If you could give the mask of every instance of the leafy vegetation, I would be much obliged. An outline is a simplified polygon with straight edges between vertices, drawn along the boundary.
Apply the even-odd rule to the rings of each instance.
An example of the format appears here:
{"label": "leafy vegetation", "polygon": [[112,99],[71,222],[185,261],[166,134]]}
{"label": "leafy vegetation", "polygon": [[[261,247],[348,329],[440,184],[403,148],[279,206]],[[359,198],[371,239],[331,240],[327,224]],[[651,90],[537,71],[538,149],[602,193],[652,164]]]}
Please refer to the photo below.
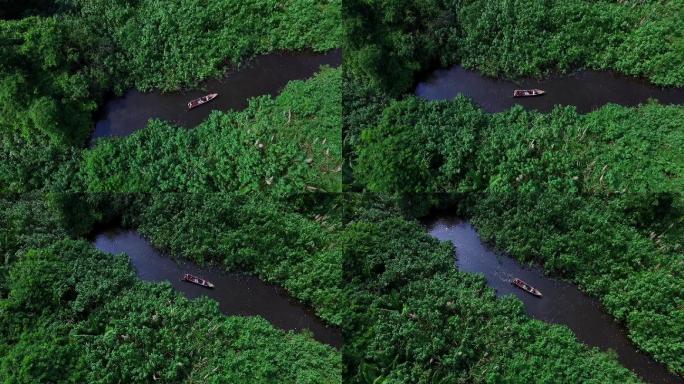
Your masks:
{"label": "leafy vegetation", "polygon": [[284,91],[275,99],[265,96],[251,100],[248,109],[238,112],[215,112],[203,123],[191,130],[158,120],[150,123],[148,127],[124,138],[99,139],[95,147],[84,151],[72,162],[66,162],[60,171],[56,173],[58,189],[91,192],[206,192],[239,191],[245,193],[261,191],[280,196],[307,191],[341,191],[340,83],[340,69],[325,69],[310,80],[290,82]]}
{"label": "leafy vegetation", "polygon": [[194,84],[209,77],[220,75],[226,68],[226,64],[238,65],[254,55],[281,50],[313,49],[319,52],[337,48],[343,35],[340,25],[340,2],[335,0],[310,1],[294,0],[281,1],[271,0],[245,1],[227,0],[198,2],[189,0],[164,1],[154,0],[133,1],[123,0],[112,1],[102,0],[67,0],[71,13],[89,34],[97,35],[101,42],[94,48],[100,51],[96,64],[107,69],[107,73],[120,74],[118,88],[134,86],[141,91],[156,88],[167,91]]}
{"label": "leafy vegetation", "polygon": [[[33,12],[42,2],[27,2],[6,7],[15,19],[0,20],[0,139],[1,147],[0,184],[5,192],[22,192],[46,189],[45,181],[54,177],[61,164],[68,163],[73,167],[78,148],[84,146],[93,126],[92,116],[106,95],[120,93],[132,87],[142,90],[160,89],[168,92],[195,85],[200,81],[238,67],[255,55],[274,51],[312,49],[320,52],[338,47],[342,32],[339,22],[340,1],[239,1],[227,0],[198,3],[194,1],[100,1],[62,0],[52,3],[51,12]],[[328,157],[339,155],[334,146],[328,152],[316,153],[324,144],[308,142],[309,136],[322,133],[339,119],[338,105],[327,104],[328,109],[316,110],[315,100],[301,98],[295,100],[303,105],[291,105],[293,123],[284,124],[281,116],[260,116],[256,104],[252,111],[261,124],[270,124],[294,135],[291,142],[307,146],[304,156],[316,155],[309,171],[295,163],[296,173],[311,173],[314,167],[322,172],[338,167]],[[297,119],[297,112],[307,116],[314,112],[335,114],[316,117],[330,119],[316,123]],[[278,178],[284,174],[282,162],[257,176]],[[329,95],[328,102],[337,95],[334,75],[328,75]],[[161,147],[172,147],[182,140],[174,135],[166,135]],[[262,99],[259,104],[271,113],[278,107],[265,108],[269,102]],[[306,85],[292,85],[302,92],[312,92]],[[229,114],[221,123],[234,123],[235,115]],[[323,183],[314,187],[333,189],[340,186]],[[125,157],[114,161],[124,163],[134,159],[121,153]],[[217,118],[213,123],[215,133],[221,124]],[[322,129],[310,132],[304,130],[315,126]],[[156,130],[181,131],[164,127]],[[267,127],[258,127],[261,132],[267,131]],[[300,181],[296,188],[305,188]]]}
{"label": "leafy vegetation", "polygon": [[449,383],[516,382],[560,382],[617,383],[638,382],[632,373],[617,364],[615,357],[587,347],[578,342],[567,328],[530,319],[526,316],[521,302],[511,296],[498,300],[481,276],[460,272],[453,267],[453,246],[449,243],[441,243],[427,234],[419,223],[406,221],[398,212],[398,208],[373,196],[351,197],[342,244],[345,258],[344,271],[347,282],[355,288],[351,307],[354,311],[345,333],[346,379],[352,383],[387,382]]}
{"label": "leafy vegetation", "polygon": [[[340,190],[340,132],[340,70],[325,69],[312,81],[291,83],[279,98],[255,98],[246,111],[217,113],[193,132],[157,120],[135,137],[100,141],[93,150],[81,149],[91,132],[93,114],[105,96],[129,89],[175,91],[239,66],[255,55],[281,50],[328,50],[338,46],[341,35],[339,1],[127,1],[95,1],[65,0],[54,2],[29,1],[0,7],[0,192],[56,191],[60,194],[8,197],[0,203],[3,233],[0,245],[4,261],[0,275],[0,375],[6,382],[208,382],[274,382],[329,383],[340,382],[341,354],[305,335],[278,331],[260,318],[222,317],[215,302],[207,300],[187,301],[168,286],[138,282],[125,258],[100,254],[84,241],[70,239],[88,234],[96,224],[124,218],[152,227],[152,216],[133,210],[144,196],[62,193],[66,191],[232,191],[234,199],[260,190],[279,197],[293,191]],[[287,267],[313,269],[325,280],[340,272],[329,265],[339,259],[331,249],[320,250],[321,259],[311,259],[304,246],[287,242],[268,260],[258,264],[258,255],[250,254],[255,265],[243,265],[283,281],[313,304],[324,300],[315,283],[277,269]],[[257,211],[267,218],[280,217],[253,202],[239,212]],[[293,212],[282,224],[284,233],[295,230],[286,226],[298,218]],[[169,202],[158,196],[148,213]],[[284,252],[293,248],[292,260]],[[155,219],[173,221],[168,216]]]}
{"label": "leafy vegetation", "polygon": [[684,86],[684,46],[683,23],[684,3],[677,1],[608,1],[510,0],[408,1],[374,2],[362,0],[351,0],[343,3],[343,13],[348,37],[345,44],[345,62],[354,76],[395,96],[409,90],[413,83],[415,75],[436,65],[446,66],[458,63],[492,76],[501,75],[508,77],[541,76],[550,72],[565,72],[579,68],[614,69],[630,75],[647,77],[657,85]]}
{"label": "leafy vegetation", "polygon": [[[340,381],[341,356],[331,348],[315,342],[310,336],[277,330],[261,318],[221,316],[216,303],[206,299],[188,300],[173,291],[169,284],[149,284],[137,280],[125,256],[113,256],[99,252],[85,241],[68,239],[62,224],[67,222],[57,207],[81,199],[72,195],[46,199],[38,198],[7,199],[2,201],[3,229],[10,241],[3,243],[3,252],[14,257],[6,258],[0,293],[0,376],[9,382],[142,382],[159,380],[173,382],[213,381],[331,383]],[[86,200],[97,201],[98,197],[86,196]]]}
{"label": "leafy vegetation", "polygon": [[418,223],[406,220],[390,200],[371,195],[297,195],[284,200],[257,198],[237,193],[203,194],[162,194],[147,195],[63,194],[44,200],[26,199],[6,201],[4,215],[15,258],[8,264],[0,313],[5,333],[0,367],[7,376],[37,380],[44,377],[84,380],[123,381],[149,380],[153,375],[170,381],[203,379],[299,382],[338,382],[342,369],[338,354],[302,335],[276,331],[261,320],[219,316],[216,305],[208,300],[188,301],[172,293],[168,285],[141,283],[135,278],[125,258],[104,255],[82,241],[66,239],[66,233],[83,234],[99,223],[116,220],[138,229],[157,246],[199,261],[223,264],[227,269],[251,271],[285,286],[294,295],[312,305],[322,317],[344,329],[345,378],[350,382],[478,382],[561,378],[573,382],[638,382],[634,376],[615,362],[615,357],[581,345],[567,328],[528,319],[517,298],[498,299],[482,278],[456,271],[452,265],[453,247],[430,237]]}
{"label": "leafy vegetation", "polygon": [[[348,292],[342,281],[342,254],[337,239],[341,225],[339,215],[341,199],[332,195],[314,195],[307,201],[295,201],[302,198],[279,201],[263,197],[248,198],[235,193],[206,194],[155,194],[137,202],[126,218],[127,223],[135,227],[158,247],[202,263],[210,262],[221,265],[230,270],[240,270],[258,274],[262,278],[282,285],[294,296],[314,307],[320,317],[337,326],[342,324],[347,312]],[[300,206],[299,210],[293,210],[292,206]]]}
{"label": "leafy vegetation", "polygon": [[653,103],[634,108],[609,105],[587,115],[580,115],[572,107],[558,108],[548,114],[526,111],[519,107],[493,115],[486,115],[465,98],[460,97],[452,101],[428,102],[411,98],[390,103],[377,120],[377,124],[362,131],[357,151],[359,160],[354,169],[359,182],[369,190],[408,194],[418,192],[457,193],[482,235],[521,260],[539,262],[551,273],[572,279],[588,292],[599,297],[610,312],[627,326],[631,338],[640,347],[681,375],[684,367],[681,326],[684,278],[681,273],[684,260],[681,241],[684,207],[683,183],[684,161],[679,150],[684,142],[681,126],[684,108]]}
{"label": "leafy vegetation", "polygon": [[96,109],[98,98],[92,94],[98,88],[96,83],[89,83],[88,75],[79,68],[79,62],[84,60],[85,42],[74,41],[73,33],[66,24],[53,17],[49,18],[31,17],[15,21],[0,21],[0,125],[4,138],[4,145],[12,145],[19,141],[49,143],[58,146],[76,145],[82,143],[88,134],[91,114]]}

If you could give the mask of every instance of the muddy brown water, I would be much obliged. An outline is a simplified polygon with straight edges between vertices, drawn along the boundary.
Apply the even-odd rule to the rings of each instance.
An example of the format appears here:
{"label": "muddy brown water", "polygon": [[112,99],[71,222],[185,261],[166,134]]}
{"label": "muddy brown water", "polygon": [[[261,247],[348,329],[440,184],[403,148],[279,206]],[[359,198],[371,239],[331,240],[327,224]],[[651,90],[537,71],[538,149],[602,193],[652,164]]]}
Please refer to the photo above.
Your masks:
{"label": "muddy brown water", "polygon": [[[113,254],[126,253],[137,274],[142,280],[155,282],[168,281],[176,291],[180,292],[190,299],[202,296],[206,296],[218,302],[221,312],[227,315],[252,316],[261,316],[278,329],[298,331],[306,330],[311,332],[316,340],[340,348],[342,344],[341,330],[328,325],[316,316],[312,310],[293,298],[281,287],[267,283],[254,276],[240,273],[225,273],[218,267],[202,267],[188,261],[175,259],[159,251],[137,232],[133,230],[115,228],[99,232],[93,239],[94,246],[102,251]],[[209,289],[180,280],[184,272],[205,278],[215,284],[215,289]]]}
{"label": "muddy brown water", "polygon": [[[526,108],[548,113],[557,104],[575,106],[580,113],[587,113],[609,103],[613,103],[628,106],[635,106],[646,102],[650,99],[656,99],[663,104],[684,104],[684,88],[662,88],[651,84],[646,80],[622,75],[608,71],[580,71],[567,75],[559,75],[540,80],[527,78],[516,82],[484,76],[476,71],[468,70],[458,65],[448,69],[438,69],[426,75],[418,84],[415,90],[416,95],[428,100],[438,100],[451,99],[461,94],[470,98],[489,113],[501,112],[519,104]],[[538,97],[512,98],[514,89],[532,89],[539,88],[545,90],[546,94]]]}
{"label": "muddy brown water", "polygon": [[[625,329],[606,312],[598,300],[583,293],[574,284],[545,276],[541,268],[522,264],[510,257],[496,252],[482,241],[477,232],[470,223],[459,218],[442,215],[436,215],[423,220],[431,236],[443,241],[451,241],[455,247],[455,264],[459,271],[482,274],[490,287],[494,288],[498,296],[513,294],[523,302],[527,314],[534,318],[551,323],[566,325],[573,331],[579,341],[601,349],[615,351],[621,364],[634,372],[645,381],[655,383],[684,383],[684,379],[669,372],[666,367],[638,350],[627,336]],[[542,291],[543,298],[537,298],[512,285],[511,280],[516,276]]]}
{"label": "muddy brown water", "polygon": [[[323,54],[310,52],[277,53],[262,55],[257,57],[238,70],[234,71],[223,77],[206,81],[196,89],[180,92],[165,93],[159,92],[143,92],[131,90],[121,97],[109,101],[101,111],[91,139],[91,145],[99,138],[113,136],[126,136],[147,126],[148,119],[157,118],[170,121],[190,129],[205,120],[213,110],[241,110],[247,107],[249,99],[257,96],[268,95],[274,96],[280,93],[289,81],[306,79],[319,71],[320,67],[326,65],[337,68],[341,63],[342,55],[340,50],[334,50]],[[219,97],[201,106],[188,111],[187,102],[209,93],[218,93]]]}

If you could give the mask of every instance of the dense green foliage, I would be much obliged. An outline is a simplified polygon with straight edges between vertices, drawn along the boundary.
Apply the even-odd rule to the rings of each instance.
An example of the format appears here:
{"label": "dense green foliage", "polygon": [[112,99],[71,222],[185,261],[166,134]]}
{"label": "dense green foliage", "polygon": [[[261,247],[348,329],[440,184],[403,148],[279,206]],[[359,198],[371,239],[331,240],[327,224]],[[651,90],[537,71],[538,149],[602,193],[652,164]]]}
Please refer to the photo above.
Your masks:
{"label": "dense green foliage", "polygon": [[15,21],[0,21],[0,131],[3,135],[5,146],[14,144],[11,140],[55,144],[60,146],[81,144],[87,135],[90,127],[90,116],[97,106],[97,98],[91,93],[98,88],[96,83],[90,83],[87,73],[78,66],[86,57],[88,39],[77,42],[67,24],[55,18],[33,17]]}
{"label": "dense green foliage", "polygon": [[352,198],[342,243],[345,259],[344,270],[347,282],[354,287],[353,304],[354,313],[346,329],[345,352],[346,375],[351,383],[387,382],[392,383],[570,382],[575,383],[617,383],[638,382],[631,372],[619,366],[614,358],[578,343],[567,328],[529,319],[524,313],[522,303],[510,296],[499,301],[482,277],[457,271],[453,266],[453,246],[449,243],[441,243],[429,236],[419,223],[405,221],[388,203]]}
{"label": "dense green foliage", "polygon": [[290,82],[278,97],[263,96],[251,100],[248,108],[242,111],[215,112],[199,126],[191,130],[158,120],[150,122],[148,126],[128,137],[99,139],[93,148],[79,150],[74,148],[64,152],[54,146],[42,147],[40,142],[29,145],[7,142],[4,155],[8,159],[0,165],[0,180],[6,180],[5,188],[9,191],[38,189],[58,191],[95,192],[200,192],[239,191],[246,193],[262,191],[276,196],[305,191],[325,191],[332,192],[341,190],[341,150],[340,124],[341,109],[340,94],[341,82],[339,69],[323,69],[310,80]]}
{"label": "dense green foliage", "polygon": [[475,152],[477,135],[487,123],[486,115],[464,97],[458,97],[452,102],[438,102],[430,103],[414,98],[390,103],[383,111],[377,125],[362,131],[358,148],[358,161],[355,167],[355,175],[369,190],[378,192],[387,191],[406,193],[441,192],[455,191],[468,170],[467,166]]}
{"label": "dense green foliage", "polygon": [[[159,247],[201,262],[220,263],[228,269],[250,271],[286,287],[295,296],[311,304],[323,318],[344,328],[346,376],[350,382],[481,382],[559,378],[568,382],[637,382],[633,375],[616,363],[614,357],[579,344],[568,329],[528,319],[516,298],[497,299],[481,277],[460,273],[452,267],[453,246],[433,240],[418,223],[406,221],[392,203],[370,196],[299,195],[281,201],[235,194],[163,194],[147,195],[53,195],[47,202],[28,200],[8,202],[4,207],[17,258],[12,263],[3,295],[6,308],[21,317],[5,317],[7,348],[2,351],[2,367],[9,376],[39,378],[43,375],[87,381],[107,372],[106,381],[148,379],[152,374],[172,381],[182,377],[189,381],[205,376],[258,381],[270,374],[278,374],[269,381],[331,382],[339,380],[340,364],[330,350],[302,336],[275,331],[260,320],[218,316],[215,303],[181,299],[165,285],[138,283],[124,259],[103,255],[81,241],[64,240],[66,225],[75,233],[86,233],[89,226],[122,215],[123,224],[136,228]],[[151,357],[149,364],[140,365],[142,351]],[[60,362],[41,366],[42,357]],[[207,334],[215,335],[209,345],[203,344]],[[274,361],[273,365],[264,363],[265,355]]]}
{"label": "dense green foliage", "polygon": [[94,148],[83,151],[76,161],[65,163],[60,172],[56,173],[57,184],[67,183],[57,189],[93,192],[204,192],[239,191],[244,193],[263,191],[277,195],[308,191],[341,191],[340,70],[325,69],[309,81],[292,81],[276,99],[266,96],[251,100],[248,109],[238,112],[215,112],[199,126],[190,130],[161,121],[154,121],[146,128],[124,138],[100,139]]}
{"label": "dense green foliage", "polygon": [[343,13],[348,37],[345,44],[346,62],[353,74],[394,95],[407,91],[413,83],[415,74],[438,64],[443,66],[458,63],[490,75],[504,75],[508,77],[539,76],[552,71],[566,72],[577,68],[614,69],[630,75],[645,76],[656,84],[684,86],[684,3],[677,1],[502,0],[414,1],[382,1],[350,0],[343,3]]}
{"label": "dense green foliage", "polygon": [[684,107],[653,104],[632,108],[609,105],[587,115],[580,115],[572,108],[557,108],[551,113],[528,112],[519,107],[489,116],[463,98],[440,102],[427,102],[409,98],[403,101],[390,103],[374,126],[363,130],[358,148],[358,163],[355,167],[356,177],[370,190],[409,194],[417,192],[455,192],[468,201],[469,212],[482,235],[521,260],[540,262],[549,272],[571,278],[588,292],[598,296],[615,317],[626,324],[631,338],[642,348],[680,374],[684,373],[684,353],[682,349],[684,286],[682,237],[684,209],[684,160],[681,149],[684,144]]}
{"label": "dense green foliage", "polygon": [[146,382],[158,379],[167,382],[264,382],[331,383],[340,381],[341,362],[339,353],[313,340],[310,336],[276,330],[262,319],[251,317],[223,317],[216,303],[206,299],[188,300],[175,293],[168,284],[150,284],[137,281],[126,257],[103,254],[84,241],[67,239],[62,225],[66,220],[56,207],[63,207],[68,200],[85,202],[69,196],[55,197],[46,200],[40,199],[2,200],[3,230],[9,241],[2,243],[5,260],[0,289],[0,376],[8,383],[41,382]]}
{"label": "dense green foliage", "polygon": [[[255,273],[266,280],[280,284],[301,301],[311,304],[322,318],[337,326],[341,325],[346,314],[348,290],[342,283],[342,258],[340,246],[336,240],[340,227],[339,208],[341,199],[325,195],[312,196],[310,201],[279,201],[263,198],[247,198],[235,193],[217,193],[213,194],[156,194],[136,203],[126,220],[148,238],[156,246],[199,262],[210,262],[219,264],[230,270],[239,270]],[[293,210],[293,206],[301,206],[301,210]]]}
{"label": "dense green foliage", "polygon": [[[92,116],[106,94],[120,93],[132,86],[145,91],[154,88],[170,91],[195,85],[208,77],[220,75],[229,68],[236,68],[255,55],[282,50],[312,49],[322,51],[338,47],[342,33],[339,1],[243,1],[225,0],[199,3],[195,1],[62,0],[55,3],[54,14],[33,11],[38,2],[28,2],[6,8],[16,17],[36,15],[16,20],[0,20],[0,174],[1,191],[20,192],[43,189],[45,180],[53,177],[59,164],[76,159],[75,148],[83,147],[93,127]],[[309,155],[318,155],[310,169],[324,171],[338,167],[315,152],[321,144],[299,140],[326,131],[340,117],[336,109],[316,110],[317,117],[330,119],[319,123],[321,130],[303,131],[318,125],[313,122],[309,125],[297,120],[296,112],[309,116],[316,100],[291,100],[302,106],[291,106],[294,123],[283,130],[297,135],[287,138],[301,145],[309,145]],[[273,124],[268,128],[283,127],[281,116],[256,116],[260,124]],[[258,176],[278,178],[284,165],[280,162]],[[170,133],[160,147],[172,147],[183,140]],[[214,132],[233,118],[228,118],[221,122],[213,120]],[[324,183],[314,187],[332,190],[340,187]],[[339,94],[332,83],[328,96],[333,98]],[[134,158],[122,154],[118,162],[129,162]],[[296,173],[310,173],[295,163]],[[339,156],[334,147],[325,156]],[[301,92],[312,92],[305,86],[299,85]],[[157,130],[180,131],[164,127]],[[256,105],[252,113],[259,115]],[[233,151],[224,155],[239,155]]]}
{"label": "dense green foliage", "polygon": [[117,79],[119,87],[132,85],[141,90],[158,89],[173,90],[225,72],[226,64],[238,65],[251,56],[281,50],[313,49],[323,51],[338,47],[342,37],[340,24],[340,2],[336,0],[309,1],[297,0],[278,1],[274,0],[243,1],[233,0],[206,1],[180,0],[171,1],[147,0],[137,1],[121,0],[68,0],[73,15],[89,34],[94,34],[102,41],[94,48],[101,51],[96,64],[107,69],[107,73],[122,77]]}
{"label": "dense green foliage", "polygon": [[2,273],[0,273],[0,297],[6,297],[7,291],[6,281],[10,266],[15,262],[20,254],[34,248],[39,248],[50,245],[51,243],[67,236],[67,232],[61,224],[59,216],[53,206],[42,199],[24,198],[26,199],[0,199],[0,227],[2,234],[0,245],[0,250],[3,256]]}

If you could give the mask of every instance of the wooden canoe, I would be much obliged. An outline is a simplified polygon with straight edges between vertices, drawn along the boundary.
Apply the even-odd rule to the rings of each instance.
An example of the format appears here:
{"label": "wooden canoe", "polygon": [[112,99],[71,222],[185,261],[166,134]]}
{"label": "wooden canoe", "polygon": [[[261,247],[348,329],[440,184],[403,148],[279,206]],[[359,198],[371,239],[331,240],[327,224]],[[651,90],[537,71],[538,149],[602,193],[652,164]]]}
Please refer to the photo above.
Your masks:
{"label": "wooden canoe", "polygon": [[208,288],[214,288],[214,284],[210,282],[209,281],[195,276],[190,274],[184,274],[183,278],[180,280],[182,280],[202,286]]}
{"label": "wooden canoe", "polygon": [[187,105],[188,105],[188,109],[192,109],[204,104],[212,100],[218,96],[218,93],[212,93],[196,99],[190,101]]}
{"label": "wooden canoe", "polygon": [[517,278],[512,279],[512,284],[529,293],[535,296],[540,298],[542,297],[542,293],[537,289],[528,284],[522,280]]}
{"label": "wooden canoe", "polygon": [[530,97],[539,96],[545,94],[545,91],[540,89],[526,89],[524,90],[514,90],[513,95],[513,97]]}

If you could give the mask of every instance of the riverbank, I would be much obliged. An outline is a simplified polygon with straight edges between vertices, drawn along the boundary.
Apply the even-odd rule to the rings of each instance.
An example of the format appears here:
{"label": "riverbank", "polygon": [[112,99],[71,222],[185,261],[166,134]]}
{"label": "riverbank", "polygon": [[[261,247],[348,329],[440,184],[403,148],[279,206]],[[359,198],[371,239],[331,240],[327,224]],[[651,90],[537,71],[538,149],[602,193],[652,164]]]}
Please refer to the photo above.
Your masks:
{"label": "riverbank", "polygon": [[[275,285],[265,283],[255,276],[242,273],[226,273],[218,266],[199,266],[191,262],[171,257],[160,252],[134,230],[125,230],[118,227],[98,232],[92,236],[92,244],[101,251],[112,254],[126,253],[140,280],[156,282],[166,281],[178,292],[190,299],[201,297],[207,297],[216,301],[222,314],[230,316],[258,316],[263,318],[276,328],[298,332],[305,331],[311,332],[316,340],[339,349],[342,345],[342,338],[339,330],[326,324],[316,317],[313,311],[295,300],[283,289]],[[207,279],[214,284],[214,289],[208,289],[181,281],[180,277],[186,272]]]}
{"label": "riverbank", "polygon": [[388,4],[368,4],[356,1],[346,8],[345,20],[348,30],[345,50],[347,66],[353,77],[395,97],[404,94],[413,87],[416,75],[436,66],[444,68],[461,62],[466,69],[477,70],[489,76],[502,76],[508,78],[543,77],[551,73],[568,73],[581,68],[599,70],[614,70],[627,75],[649,78],[652,83],[663,86],[684,87],[684,58],[681,54],[681,31],[684,27],[681,15],[684,10],[682,2],[600,2],[584,0],[536,2],[492,0]]}
{"label": "riverbank", "polygon": [[[96,138],[115,136],[127,136],[134,132],[147,126],[149,119],[160,119],[182,127],[193,128],[208,118],[212,111],[241,111],[249,106],[249,99],[262,96],[276,97],[291,80],[306,80],[319,71],[321,66],[337,67],[341,65],[342,52],[338,49],[322,53],[308,51],[272,53],[258,56],[222,77],[203,81],[194,88],[175,92],[141,92],[137,90],[129,90],[121,97],[115,98],[107,102],[98,114],[91,140],[91,148]],[[188,111],[187,101],[203,96],[209,93],[218,93],[219,97],[207,105]]]}
{"label": "riverbank", "polygon": [[406,218],[402,212],[401,202],[382,194],[348,194],[343,242],[346,285],[354,287],[351,307],[353,311],[345,327],[345,357],[349,383],[360,383],[386,380],[401,382],[412,382],[419,378],[432,382],[562,382],[637,383],[639,378],[618,363],[616,356],[580,343],[568,328],[532,319],[526,314],[522,301],[510,297],[498,299],[483,277],[454,269],[454,247],[449,243],[436,240],[417,222]]}
{"label": "riverbank", "polygon": [[[54,381],[94,382],[104,380],[127,382],[207,380],[341,383],[341,357],[333,348],[313,340],[311,336],[279,330],[258,317],[224,316],[215,301],[204,299],[189,300],[173,290],[171,284],[143,282],[137,278],[127,258],[101,252],[85,241],[68,239],[69,235],[80,231],[75,225],[63,226],[72,216],[81,225],[87,225],[87,212],[82,209],[69,210],[67,219],[55,208],[60,204],[50,196],[24,196],[17,199],[0,199],[0,225],[7,237],[1,248],[9,258],[0,272],[0,324],[5,332],[0,332],[0,376],[29,382]],[[86,202],[73,195],[74,201]]]}
{"label": "riverbank", "polygon": [[[443,241],[452,242],[455,249],[454,262],[459,271],[482,274],[489,286],[495,289],[497,296],[514,295],[523,302],[527,314],[536,319],[555,324],[561,324],[569,327],[580,342],[602,350],[615,352],[620,363],[634,372],[645,381],[652,383],[684,383],[684,379],[669,372],[665,366],[656,362],[650,357],[638,350],[629,339],[626,331],[605,310],[598,300],[583,293],[572,283],[551,278],[545,275],[542,268],[532,265],[524,265],[505,255],[498,253],[482,242],[476,230],[466,221],[447,214],[433,213],[422,220],[431,236]],[[511,284],[512,278],[519,278],[543,292],[543,299],[534,297]]]}
{"label": "riverbank", "polygon": [[[579,113],[588,113],[598,109],[609,103],[625,106],[637,106],[656,99],[662,105],[684,104],[684,88],[664,88],[653,85],[646,80],[617,74],[609,71],[580,71],[565,75],[548,76],[543,79],[524,78],[514,81],[488,77],[476,71],[466,70],[460,64],[448,69],[437,69],[426,74],[415,88],[415,95],[428,100],[450,100],[461,94],[470,99],[488,113],[504,112],[516,105],[521,105],[526,109],[533,109],[542,112],[550,112],[558,106],[573,106]],[[547,91],[542,97],[513,98],[512,94],[514,89],[542,89]]]}
{"label": "riverbank", "polygon": [[[429,102],[413,97],[388,102],[363,125],[354,149],[359,159],[352,165],[358,185],[370,191],[405,194],[459,194],[466,202],[464,207],[483,237],[522,262],[533,261],[542,265],[548,273],[572,280],[585,292],[600,299],[612,316],[626,325],[631,341],[675,372],[682,372],[681,343],[682,284],[681,267],[682,201],[681,158],[678,151],[684,144],[681,123],[684,119],[684,106],[650,103],[637,107],[609,105],[587,114],[580,114],[572,107],[557,107],[550,113],[527,111],[520,107],[490,115],[462,95],[450,101]],[[429,206],[432,196],[418,202]]]}
{"label": "riverbank", "polygon": [[146,127],[129,136],[100,139],[93,148],[80,150],[60,164],[49,164],[54,170],[44,183],[51,190],[94,193],[107,192],[179,192],[206,193],[235,191],[280,196],[301,192],[333,192],[341,190],[341,140],[340,133],[341,105],[340,100],[341,68],[323,68],[310,79],[291,81],[277,97],[263,96],[251,99],[248,107],[241,111],[215,111],[199,125],[190,130],[172,123],[159,120],[151,120]]}

